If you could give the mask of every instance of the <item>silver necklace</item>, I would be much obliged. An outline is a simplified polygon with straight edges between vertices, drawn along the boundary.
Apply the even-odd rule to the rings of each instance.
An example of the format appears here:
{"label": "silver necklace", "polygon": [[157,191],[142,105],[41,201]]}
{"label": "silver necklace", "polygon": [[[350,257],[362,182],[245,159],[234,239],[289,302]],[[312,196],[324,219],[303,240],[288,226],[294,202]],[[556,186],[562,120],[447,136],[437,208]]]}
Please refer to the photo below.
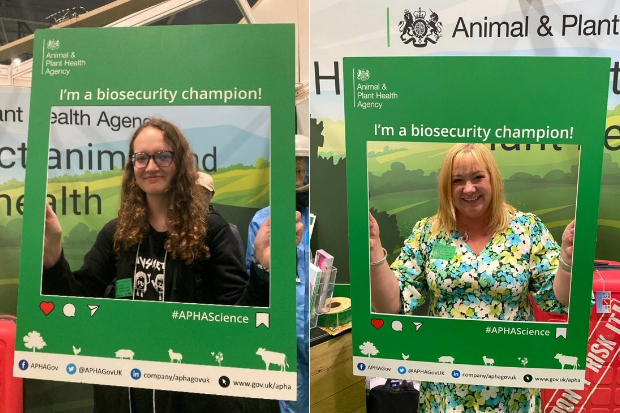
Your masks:
{"label": "silver necklace", "polygon": [[469,238],[468,232],[466,228],[464,232],[464,233],[461,237],[464,242],[468,242]]}

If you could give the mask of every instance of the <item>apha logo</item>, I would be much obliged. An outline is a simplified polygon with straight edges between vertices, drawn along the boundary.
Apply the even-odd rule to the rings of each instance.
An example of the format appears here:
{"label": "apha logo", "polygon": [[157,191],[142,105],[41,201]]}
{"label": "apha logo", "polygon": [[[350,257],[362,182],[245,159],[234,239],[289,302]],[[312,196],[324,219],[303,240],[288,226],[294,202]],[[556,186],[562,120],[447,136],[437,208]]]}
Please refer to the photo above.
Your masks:
{"label": "apha logo", "polygon": [[419,8],[418,11],[414,11],[413,14],[406,8],[404,12],[404,20],[399,23],[399,30],[401,34],[400,38],[404,44],[411,44],[416,47],[426,47],[428,43],[436,44],[441,35],[442,28],[442,24],[438,19],[438,14],[429,9],[431,13],[430,18],[425,21],[426,12]]}
{"label": "apha logo", "polygon": [[53,50],[57,50],[60,46],[60,41],[58,40],[48,40],[47,45],[47,49]]}

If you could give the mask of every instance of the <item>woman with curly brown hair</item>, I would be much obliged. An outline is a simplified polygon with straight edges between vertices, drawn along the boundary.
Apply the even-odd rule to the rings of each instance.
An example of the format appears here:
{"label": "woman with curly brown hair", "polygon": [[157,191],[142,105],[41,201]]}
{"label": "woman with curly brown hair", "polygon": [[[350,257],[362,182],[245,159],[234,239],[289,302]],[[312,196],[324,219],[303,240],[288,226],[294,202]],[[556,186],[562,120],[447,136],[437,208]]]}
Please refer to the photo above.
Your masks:
{"label": "woman with curly brown hair", "polygon": [[[260,305],[268,295],[268,286],[249,281],[238,245],[227,222],[215,212],[208,213],[207,196],[196,183],[197,171],[193,154],[187,140],[175,125],[161,119],[150,119],[137,129],[130,140],[129,155],[122,182],[121,199],[118,217],[104,226],[91,249],[84,258],[84,265],[73,273],[64,257],[61,242],[62,228],[51,207],[47,205],[43,265],[43,278],[42,289],[44,294],[115,298],[122,299],[233,305]],[[242,411],[243,403],[241,399],[227,397],[137,389],[128,389],[117,387],[95,386],[95,412],[163,412]]]}
{"label": "woman with curly brown hair", "polygon": [[[151,220],[155,221],[151,225],[169,231],[166,248],[172,256],[190,263],[196,258],[208,257],[208,248],[204,243],[204,235],[207,230],[204,212],[208,207],[208,202],[202,191],[195,185],[197,173],[194,158],[188,143],[178,128],[172,124],[163,120],[153,119],[139,127],[133,135],[130,144],[132,162],[127,162],[123,179],[118,222],[114,240],[114,249],[117,254],[122,250],[130,248],[140,241]],[[159,212],[155,209],[159,207],[167,207]]]}

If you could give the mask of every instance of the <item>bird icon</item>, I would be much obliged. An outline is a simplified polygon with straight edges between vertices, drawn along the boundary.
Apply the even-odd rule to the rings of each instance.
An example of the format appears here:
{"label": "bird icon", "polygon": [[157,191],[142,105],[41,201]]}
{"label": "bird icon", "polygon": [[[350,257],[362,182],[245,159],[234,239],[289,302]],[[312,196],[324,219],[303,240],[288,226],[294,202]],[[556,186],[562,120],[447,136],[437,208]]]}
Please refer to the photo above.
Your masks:
{"label": "bird icon", "polygon": [[78,355],[81,351],[81,348],[77,348],[74,346],[72,346],[73,348],[74,355]]}

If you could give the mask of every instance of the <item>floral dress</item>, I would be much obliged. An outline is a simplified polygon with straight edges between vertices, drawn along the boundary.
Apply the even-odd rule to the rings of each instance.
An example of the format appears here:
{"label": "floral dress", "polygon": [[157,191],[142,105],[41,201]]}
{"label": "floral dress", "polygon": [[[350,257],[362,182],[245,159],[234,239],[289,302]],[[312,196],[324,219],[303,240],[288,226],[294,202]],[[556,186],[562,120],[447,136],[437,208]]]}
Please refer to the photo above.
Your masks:
{"label": "floral dress", "polygon": [[[479,254],[474,253],[457,232],[431,234],[431,220],[427,217],[417,223],[391,268],[399,280],[404,314],[410,314],[429,297],[429,315],[438,317],[528,321],[534,321],[533,309],[527,295],[531,293],[537,305],[544,311],[566,313],[566,307],[558,302],[553,292],[553,282],[558,263],[560,248],[549,231],[535,214],[509,211],[510,223],[506,230],[494,234],[491,240]],[[540,391],[536,389],[436,383],[423,382],[420,389],[420,412],[540,412]]]}

